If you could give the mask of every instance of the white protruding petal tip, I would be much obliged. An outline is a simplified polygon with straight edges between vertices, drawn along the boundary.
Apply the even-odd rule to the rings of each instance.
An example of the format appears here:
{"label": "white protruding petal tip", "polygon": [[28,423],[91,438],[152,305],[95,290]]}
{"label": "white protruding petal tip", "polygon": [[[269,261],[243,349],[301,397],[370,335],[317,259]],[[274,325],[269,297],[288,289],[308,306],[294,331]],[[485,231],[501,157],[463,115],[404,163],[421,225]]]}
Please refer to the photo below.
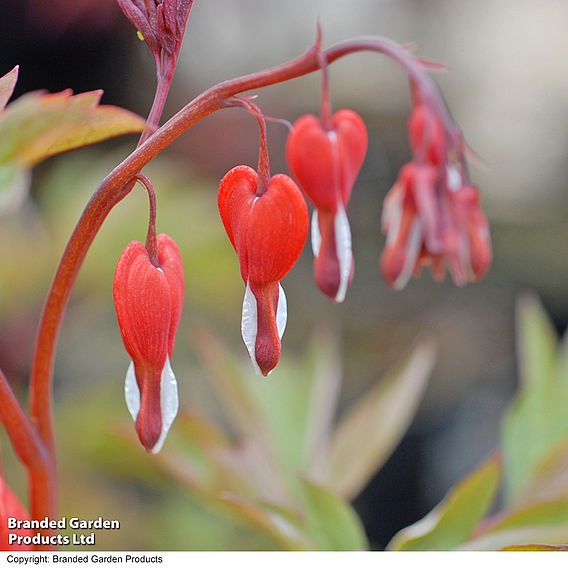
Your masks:
{"label": "white protruding petal tip", "polygon": [[456,166],[451,165],[447,167],[447,185],[450,190],[455,192],[462,187],[463,183],[462,175]]}
{"label": "white protruding petal tip", "polygon": [[335,298],[335,302],[340,303],[345,299],[352,265],[352,250],[351,233],[348,219],[344,208],[339,204],[335,218],[334,223],[336,247],[336,251],[339,264],[340,280],[339,287]]}
{"label": "white protruding petal tip", "polygon": [[321,245],[321,234],[319,228],[318,211],[314,210],[312,215],[311,230],[311,243],[314,257],[318,258]]}
{"label": "white protruding petal tip", "polygon": [[287,301],[285,293],[280,283],[279,284],[279,291],[277,309],[276,320],[279,338],[282,339],[284,333],[286,328],[287,318]]}
{"label": "white protruding petal tip", "polygon": [[[170,428],[177,414],[179,407],[179,403],[177,382],[168,357],[161,374],[160,393],[160,403],[162,415],[162,429],[161,434],[151,453],[158,453],[162,448]],[[126,374],[125,391],[125,398],[128,409],[134,421],[136,421],[140,408],[140,391],[137,384],[133,362],[131,361]]]}
{"label": "white protruding petal tip", "polygon": [[248,281],[247,283],[243,303],[241,326],[241,331],[243,340],[246,346],[254,368],[257,374],[262,374],[256,360],[255,350],[256,348],[257,326],[257,304],[256,299],[250,288]]}
{"label": "white protruding petal tip", "polygon": [[161,380],[161,395],[162,429],[160,437],[154,447],[152,448],[151,453],[155,454],[159,452],[162,448],[170,428],[179,410],[179,402],[177,382],[175,375],[171,367],[169,358],[167,356],[165,365],[162,371]]}
{"label": "white protruding petal tip", "polygon": [[406,248],[406,257],[404,266],[400,274],[393,284],[393,287],[397,290],[403,289],[411,278],[415,268],[422,244],[422,228],[421,221],[417,218],[413,220],[408,238],[408,242]]}
{"label": "white protruding petal tip", "polygon": [[135,375],[134,363],[131,361],[126,374],[125,389],[125,398],[128,409],[134,421],[136,421],[140,408],[140,393]]}

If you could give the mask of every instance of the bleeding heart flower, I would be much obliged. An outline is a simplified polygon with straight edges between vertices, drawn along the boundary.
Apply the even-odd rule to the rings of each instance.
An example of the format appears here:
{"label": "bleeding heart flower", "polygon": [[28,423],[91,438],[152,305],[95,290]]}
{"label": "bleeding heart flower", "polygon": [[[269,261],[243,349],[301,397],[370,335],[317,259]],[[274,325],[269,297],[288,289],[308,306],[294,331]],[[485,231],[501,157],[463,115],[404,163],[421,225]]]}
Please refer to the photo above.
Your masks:
{"label": "bleeding heart flower", "polygon": [[128,408],[135,422],[138,435],[145,449],[155,454],[161,449],[168,431],[178,411],[178,396],[176,379],[170,364],[183,304],[184,279],[181,255],[175,242],[166,234],[160,234],[157,238],[157,257],[153,263],[145,246],[136,240],[129,243],[120,257],[115,274],[113,294],[118,321],[125,347],[132,360],[126,375],[125,394]]}
{"label": "bleeding heart flower", "polygon": [[33,532],[28,529],[12,529],[8,530],[8,518],[15,518],[18,520],[29,520],[29,515],[17,497],[6,483],[0,474],[0,551],[30,550],[34,549],[32,545],[18,544],[16,541],[9,545],[9,534],[15,534],[19,536],[33,536]]}
{"label": "bleeding heart flower", "polygon": [[431,164],[422,164],[413,162],[403,167],[396,182],[387,195],[383,210],[382,230],[387,236],[386,246],[381,258],[380,267],[383,277],[396,289],[402,289],[411,277],[419,274],[423,266],[430,266],[436,280],[443,280],[446,266],[451,273],[455,283],[460,286],[483,278],[489,268],[492,258],[491,242],[487,220],[480,206],[478,189],[461,181],[461,175],[456,171],[450,171],[448,175],[442,175],[440,169]]}
{"label": "bleeding heart flower", "polygon": [[351,235],[346,209],[355,181],[364,159],[367,147],[367,134],[365,125],[359,115],[350,110],[339,110],[330,119],[330,128],[326,129],[321,119],[313,115],[307,115],[298,119],[294,125],[287,142],[287,156],[289,167],[312,202],[315,208],[312,220],[312,246],[315,258],[314,267],[315,280],[321,291],[337,303],[343,301],[353,273],[353,257],[351,247]]}
{"label": "bleeding heart flower", "polygon": [[239,258],[241,274],[246,286],[242,316],[242,336],[255,368],[266,376],[277,364],[281,351],[281,341],[287,320],[287,306],[284,291],[279,282],[290,270],[300,255],[306,240],[308,221],[307,207],[300,191],[292,179],[282,173],[271,177],[266,187],[259,189],[259,177],[255,169],[242,165],[231,169],[221,180],[218,197],[218,205],[222,221],[228,236]]}

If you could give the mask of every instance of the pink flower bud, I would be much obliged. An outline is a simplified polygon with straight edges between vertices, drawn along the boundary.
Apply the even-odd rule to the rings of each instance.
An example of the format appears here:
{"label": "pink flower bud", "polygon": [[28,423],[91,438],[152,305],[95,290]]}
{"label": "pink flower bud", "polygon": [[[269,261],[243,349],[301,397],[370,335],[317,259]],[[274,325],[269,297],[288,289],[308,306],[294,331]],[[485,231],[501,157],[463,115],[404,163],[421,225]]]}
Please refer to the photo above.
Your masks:
{"label": "pink flower bud", "polygon": [[156,453],[161,449],[168,431],[177,413],[178,407],[177,383],[170,365],[170,358],[173,353],[175,337],[182,311],[184,281],[181,255],[176,244],[168,235],[160,234],[157,239],[157,266],[153,264],[145,246],[136,240],[129,243],[120,257],[115,274],[113,294],[118,321],[125,347],[132,359],[126,378],[125,392],[127,405],[134,420],[139,438],[146,450]]}

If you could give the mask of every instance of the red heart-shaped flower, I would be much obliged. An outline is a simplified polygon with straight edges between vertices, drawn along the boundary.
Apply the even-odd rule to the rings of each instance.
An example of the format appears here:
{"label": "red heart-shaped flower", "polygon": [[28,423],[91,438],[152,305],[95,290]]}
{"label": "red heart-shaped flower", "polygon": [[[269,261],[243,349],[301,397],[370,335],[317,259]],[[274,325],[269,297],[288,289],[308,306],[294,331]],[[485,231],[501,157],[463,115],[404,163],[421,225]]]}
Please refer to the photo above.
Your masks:
{"label": "red heart-shaped flower", "polygon": [[242,335],[254,365],[266,376],[278,362],[286,319],[286,302],[283,290],[279,282],[290,270],[300,255],[306,240],[308,223],[307,207],[300,191],[292,179],[281,173],[272,177],[263,193],[257,194],[259,180],[257,172],[248,166],[237,166],[227,173],[221,181],[218,197],[219,211],[228,236],[239,258],[241,274],[247,287],[243,307]]}
{"label": "red heart-shaped flower", "polygon": [[346,108],[335,113],[331,118],[331,129],[326,130],[319,118],[313,115],[306,115],[298,119],[294,125],[287,142],[287,157],[290,168],[317,209],[334,213],[340,203],[345,207],[350,197],[354,183],[365,157],[367,146],[367,132],[363,121],[357,113]]}
{"label": "red heart-shaped flower", "polygon": [[312,244],[315,257],[314,270],[316,283],[324,293],[336,302],[343,300],[353,273],[353,258],[351,250],[351,232],[345,211],[356,178],[364,159],[367,146],[367,133],[364,123],[357,113],[346,109],[336,112],[331,118],[331,127],[326,129],[319,118],[310,114],[296,120],[287,142],[287,157],[290,168],[313,203],[316,209],[312,222]]}
{"label": "red heart-shaped flower", "polygon": [[146,247],[138,241],[132,241],[123,251],[116,268],[113,290],[116,311],[123,342],[132,360],[126,375],[125,393],[127,405],[136,424],[136,429],[141,442],[148,451],[156,452],[160,450],[178,409],[177,383],[170,365],[170,358],[173,353],[175,338],[183,306],[184,282],[182,259],[178,247],[168,235],[160,234],[157,238],[157,267],[153,264]]}

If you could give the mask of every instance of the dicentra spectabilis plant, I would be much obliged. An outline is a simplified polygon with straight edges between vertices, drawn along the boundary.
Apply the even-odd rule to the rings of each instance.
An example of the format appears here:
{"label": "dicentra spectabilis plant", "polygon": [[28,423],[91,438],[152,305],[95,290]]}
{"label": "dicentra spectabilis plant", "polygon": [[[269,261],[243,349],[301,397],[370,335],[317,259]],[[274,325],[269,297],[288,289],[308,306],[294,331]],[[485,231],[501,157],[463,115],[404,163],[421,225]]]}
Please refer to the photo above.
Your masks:
{"label": "dicentra spectabilis plant", "polygon": [[[311,231],[316,285],[334,302],[343,302],[355,269],[347,207],[367,150],[367,133],[363,119],[351,108],[332,113],[327,69],[337,60],[357,52],[368,51],[384,54],[398,63],[410,78],[413,103],[409,129],[413,161],[403,168],[387,197],[383,211],[383,227],[387,240],[380,267],[388,283],[399,289],[426,264],[438,279],[448,270],[458,285],[481,279],[491,263],[491,248],[487,222],[479,204],[479,193],[469,180],[466,162],[467,146],[428,70],[439,65],[413,55],[403,47],[382,38],[350,39],[324,49],[320,37],[304,54],[280,65],[219,83],[197,96],[159,128],[160,118],[174,74],[192,2],[188,0],[116,0],[152,52],[157,68],[156,94],[147,121],[120,109],[98,105],[100,93],[30,94],[5,107],[14,89],[17,68],[0,79],[0,136],[28,127],[16,148],[0,147],[0,163],[20,192],[32,166],[51,155],[120,134],[142,132],[138,145],[100,184],[86,206],[66,246],[52,282],[39,323],[31,370],[29,415],[21,408],[4,375],[0,372],[0,416],[19,458],[29,473],[31,518],[55,517],[57,509],[52,389],[55,350],[64,312],[83,260],[109,212],[140,182],[150,195],[150,220],[145,243],[133,240],[118,259],[113,291],[119,329],[131,363],[126,375],[125,397],[140,441],[147,452],[159,452],[178,410],[178,391],[171,360],[183,305],[184,281],[181,255],[175,242],[166,234],[156,234],[156,197],[150,180],[140,173],[146,165],[197,122],[219,110],[239,106],[254,115],[260,126],[259,166],[237,165],[222,178],[217,194],[221,221],[236,252],[245,289],[240,331],[255,369],[267,376],[279,362],[287,313],[286,297],[281,282],[301,255],[309,228],[309,216],[302,189],[313,207]],[[238,96],[315,72],[321,73],[323,87],[320,114],[301,117],[292,126],[287,145],[288,164],[299,185],[288,175],[270,173],[264,114],[249,97]],[[0,516],[26,514],[0,478]],[[57,542],[45,530],[37,548],[50,548]]]}

